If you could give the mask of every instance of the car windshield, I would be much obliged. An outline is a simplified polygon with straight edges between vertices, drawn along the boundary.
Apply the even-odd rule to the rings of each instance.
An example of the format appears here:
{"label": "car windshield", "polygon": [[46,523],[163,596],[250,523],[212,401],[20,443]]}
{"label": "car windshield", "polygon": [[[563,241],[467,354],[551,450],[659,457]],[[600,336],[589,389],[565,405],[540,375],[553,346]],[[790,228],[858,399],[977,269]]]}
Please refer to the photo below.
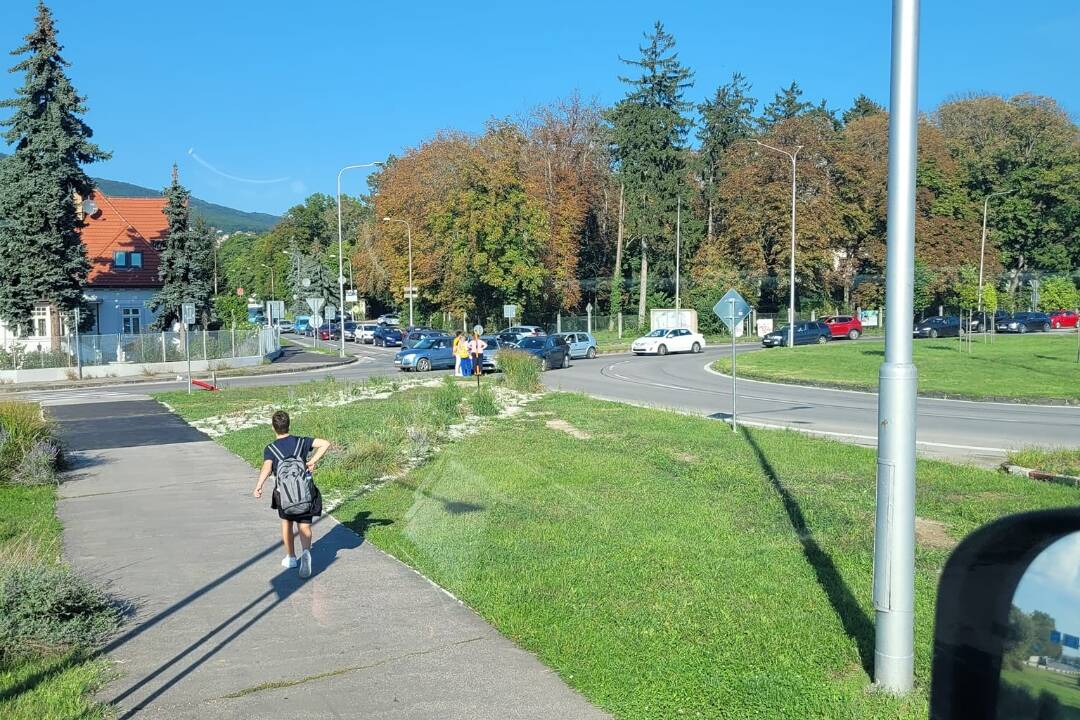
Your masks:
{"label": "car windshield", "polygon": [[525,338],[518,343],[518,346],[522,348],[540,348],[544,346],[544,340],[539,338]]}
{"label": "car windshield", "polygon": [[665,337],[669,331],[666,329],[657,329],[647,334],[645,337]]}
{"label": "car windshield", "polygon": [[422,350],[425,349],[430,349],[435,342],[437,342],[438,338],[429,337],[421,340],[415,344],[414,349]]}

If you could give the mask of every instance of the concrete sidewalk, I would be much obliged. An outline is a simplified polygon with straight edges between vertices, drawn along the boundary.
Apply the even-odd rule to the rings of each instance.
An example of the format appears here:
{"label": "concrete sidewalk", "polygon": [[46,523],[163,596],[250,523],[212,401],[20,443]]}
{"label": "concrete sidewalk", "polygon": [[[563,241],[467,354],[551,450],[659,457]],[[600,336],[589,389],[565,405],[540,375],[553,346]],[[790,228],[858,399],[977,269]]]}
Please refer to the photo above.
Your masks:
{"label": "concrete sidewalk", "polygon": [[[87,449],[77,453],[72,479],[62,485],[58,510],[64,526],[65,555],[79,570],[111,584],[112,591],[137,603],[135,615],[106,650],[120,676],[103,690],[101,698],[115,704],[118,717],[173,718],[498,718],[607,718],[567,686],[554,673],[499,634],[480,617],[410,569],[362,541],[363,537],[327,518],[315,526],[314,575],[307,581],[282,568],[277,516],[263,500],[250,497],[255,475],[250,466],[218,445],[164,424],[153,445]],[[62,427],[85,420],[105,407],[88,404],[55,409]],[[140,423],[168,422],[168,417],[140,410]],[[388,521],[369,517],[368,525]]]}

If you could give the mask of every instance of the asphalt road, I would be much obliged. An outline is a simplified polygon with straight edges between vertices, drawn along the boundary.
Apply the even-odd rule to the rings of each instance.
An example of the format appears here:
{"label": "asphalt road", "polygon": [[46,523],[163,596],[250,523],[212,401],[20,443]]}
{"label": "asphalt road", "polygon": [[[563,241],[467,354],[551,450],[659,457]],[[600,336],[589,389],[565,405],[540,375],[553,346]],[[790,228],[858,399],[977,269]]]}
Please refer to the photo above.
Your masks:
{"label": "asphalt road", "polygon": [[[730,379],[705,370],[715,358],[731,353],[727,346],[708,349],[701,354],[637,357],[625,354],[601,356],[594,360],[576,360],[570,369],[546,372],[545,383],[554,389],[586,393],[597,397],[688,412],[726,420],[730,418],[732,399]],[[924,398],[919,400],[918,448],[921,454],[990,464],[1000,461],[1006,450],[1034,445],[1072,447],[1080,446],[1080,408],[945,400]],[[877,397],[871,393],[823,389],[741,380],[738,386],[738,412],[740,422],[762,426],[791,428],[867,445],[876,443]],[[391,365],[395,350],[347,343],[348,352],[358,357],[357,362],[343,367],[276,375],[230,378],[221,382],[222,386],[234,387],[293,384],[331,376],[337,379],[356,379],[399,372]],[[59,402],[146,399],[146,393],[187,387],[183,382],[158,382],[106,388],[33,392],[25,395],[48,406]],[[756,344],[739,347],[739,353],[757,350]]]}

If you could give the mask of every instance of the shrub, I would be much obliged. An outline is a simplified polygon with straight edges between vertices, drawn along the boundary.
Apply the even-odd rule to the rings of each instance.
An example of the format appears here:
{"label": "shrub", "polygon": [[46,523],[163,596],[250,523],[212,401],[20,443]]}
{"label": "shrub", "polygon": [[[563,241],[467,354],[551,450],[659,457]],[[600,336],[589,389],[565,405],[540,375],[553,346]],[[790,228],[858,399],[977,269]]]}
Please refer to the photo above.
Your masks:
{"label": "shrub", "polygon": [[499,405],[495,396],[490,387],[483,385],[470,395],[469,401],[472,411],[475,415],[484,417],[496,415],[499,411]]}
{"label": "shrub", "polygon": [[540,378],[542,370],[541,364],[536,356],[523,351],[510,349],[503,349],[498,351],[496,358],[498,366],[503,373],[506,384],[512,389],[522,392],[535,392],[541,388]]}
{"label": "shrub", "polygon": [[462,389],[452,376],[445,376],[440,386],[433,395],[432,402],[432,408],[437,428],[444,426],[461,417],[461,404],[463,397]]}
{"label": "shrub", "polygon": [[57,479],[56,471],[59,464],[60,450],[52,441],[44,439],[36,440],[29,450],[23,456],[15,470],[14,476],[10,481],[17,484],[32,485],[38,485],[55,483]]}
{"label": "shrub", "polygon": [[[58,466],[60,455],[58,445],[53,436],[53,427],[43,418],[37,405],[15,401],[0,401],[0,483],[7,483],[19,481],[18,474],[23,467],[24,461],[29,463],[26,467],[36,472],[34,477],[41,477],[37,472],[44,461],[51,457],[51,468],[47,482],[53,479],[52,474]],[[29,460],[26,458],[33,453]]]}
{"label": "shrub", "polygon": [[34,563],[6,568],[0,578],[0,658],[22,657],[35,654],[57,652],[75,648],[91,648],[101,643],[119,627],[121,611],[100,588],[74,573],[70,568]]}

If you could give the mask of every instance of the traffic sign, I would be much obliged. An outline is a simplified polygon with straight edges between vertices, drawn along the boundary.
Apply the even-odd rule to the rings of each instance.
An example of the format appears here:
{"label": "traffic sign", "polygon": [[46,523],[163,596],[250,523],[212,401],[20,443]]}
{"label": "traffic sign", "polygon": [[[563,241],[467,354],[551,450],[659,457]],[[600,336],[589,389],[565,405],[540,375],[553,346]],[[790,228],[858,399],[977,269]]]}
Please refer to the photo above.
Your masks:
{"label": "traffic sign", "polygon": [[182,322],[186,325],[191,325],[195,323],[196,319],[195,303],[182,303]]}
{"label": "traffic sign", "polygon": [[479,324],[477,324],[473,326],[473,332],[478,335],[483,334],[484,330],[483,326]]}
{"label": "traffic sign", "polygon": [[750,312],[750,306],[737,290],[731,289],[714,305],[713,310],[716,315],[728,328],[734,334],[735,330]]}
{"label": "traffic sign", "polygon": [[347,302],[351,302],[353,303],[357,302],[358,298],[358,294],[356,290],[347,290],[345,294],[345,298]]}
{"label": "traffic sign", "polygon": [[586,312],[590,314],[592,313],[593,307],[591,303],[591,302],[587,304],[586,308]]}
{"label": "traffic sign", "polygon": [[503,317],[507,319],[512,319],[516,317],[517,311],[517,305],[508,304],[503,306]]}
{"label": "traffic sign", "polygon": [[285,314],[284,305],[284,301],[276,300],[266,301],[266,313],[267,319],[271,321],[283,319]]}
{"label": "traffic sign", "polygon": [[325,304],[325,300],[323,298],[313,297],[305,299],[307,304],[314,314],[318,315]]}

